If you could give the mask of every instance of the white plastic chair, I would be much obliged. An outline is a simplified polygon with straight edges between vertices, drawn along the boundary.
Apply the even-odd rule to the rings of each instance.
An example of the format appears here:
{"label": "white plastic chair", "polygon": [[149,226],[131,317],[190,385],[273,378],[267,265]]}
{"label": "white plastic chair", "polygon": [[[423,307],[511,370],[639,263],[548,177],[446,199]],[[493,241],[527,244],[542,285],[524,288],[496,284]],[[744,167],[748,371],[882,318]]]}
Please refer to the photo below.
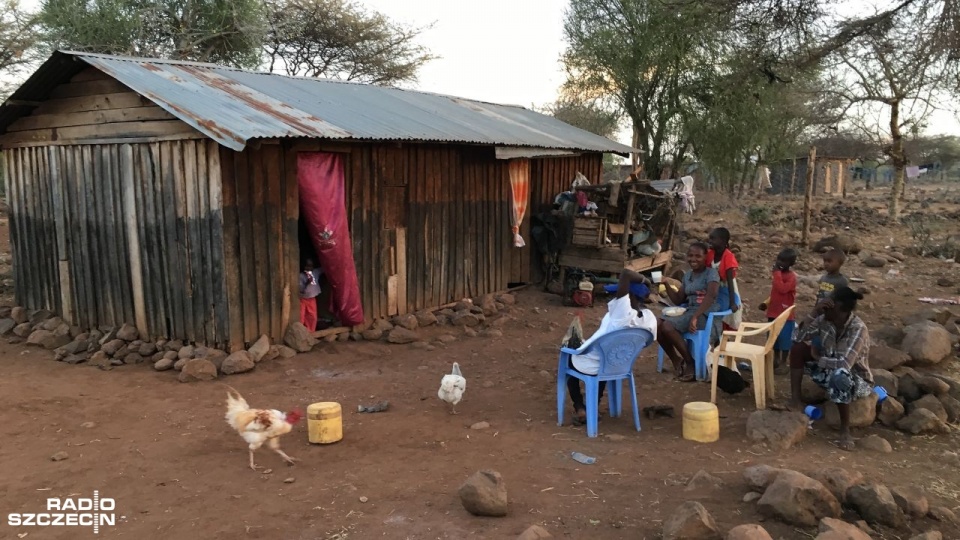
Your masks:
{"label": "white plastic chair", "polygon": [[[739,330],[723,332],[720,344],[708,354],[707,361],[711,370],[711,403],[716,404],[718,370],[716,366],[721,363],[731,369],[736,370],[736,360],[740,359],[750,363],[753,374],[753,389],[758,410],[766,409],[766,398],[775,399],[773,355],[773,346],[795,307],[791,306],[773,321],[766,323],[741,323]],[[764,346],[741,342],[744,337],[755,336],[768,333]]]}
{"label": "white plastic chair", "polygon": [[685,176],[680,179],[683,185],[683,189],[679,192],[682,202],[682,206],[685,212],[692,214],[696,209],[695,195],[693,190],[694,180],[693,176]]}

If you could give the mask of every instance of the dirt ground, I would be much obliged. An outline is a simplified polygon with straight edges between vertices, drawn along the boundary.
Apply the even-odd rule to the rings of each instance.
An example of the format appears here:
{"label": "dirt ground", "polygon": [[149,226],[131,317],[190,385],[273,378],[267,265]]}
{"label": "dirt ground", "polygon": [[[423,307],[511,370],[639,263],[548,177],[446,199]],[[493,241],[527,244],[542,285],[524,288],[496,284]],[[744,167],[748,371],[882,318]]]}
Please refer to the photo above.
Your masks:
{"label": "dirt ground", "polygon": [[[911,438],[879,426],[854,431],[858,438],[874,432],[892,441],[894,453],[844,452],[834,446],[835,432],[818,423],[803,443],[781,454],[746,439],[745,420],[754,409],[752,393],[720,397],[721,441],[705,445],[682,440],[680,419],[642,419],[642,432],[633,431],[628,402],[624,419],[602,418],[599,438],[588,439],[583,428],[557,427],[555,402],[557,345],[574,312],[556,297],[531,287],[521,292],[502,339],[469,338],[449,327],[431,330],[432,334],[454,333],[459,340],[435,351],[370,342],[324,344],[309,354],[262,363],[255,372],[227,379],[254,406],[287,409],[319,401],[338,401],[344,406],[344,440],[328,446],[309,445],[304,422],[281,441],[285,450],[302,461],[290,468],[266,450],[257,454],[258,463],[273,469],[269,475],[248,470],[245,444],[223,421],[225,388],[217,383],[180,384],[173,375],[134,365],[107,371],[55,362],[50,352],[0,342],[0,410],[0,474],[2,478],[0,538],[71,539],[92,536],[91,529],[9,527],[7,513],[42,511],[46,497],[99,494],[117,500],[118,524],[100,530],[101,538],[168,539],[420,539],[513,538],[531,524],[540,524],[558,538],[658,539],[663,521],[684,500],[701,500],[724,531],[738,524],[760,522],[777,539],[813,538],[817,532],[762,519],[753,503],[741,502],[748,490],[740,475],[745,467],[761,463],[803,471],[839,465],[891,486],[924,485],[932,504],[960,510],[960,472],[940,460],[944,450],[957,450],[958,434]],[[701,237],[711,224],[729,226],[741,248],[742,292],[748,307],[747,320],[761,320],[755,307],[768,293],[767,270],[781,244],[768,237],[799,232],[794,223],[761,227],[746,224],[750,205],[795,213],[799,202],[768,198],[736,205],[720,195],[700,194],[700,213],[685,222],[685,231]],[[958,290],[935,285],[944,276],[960,277],[957,263],[912,257],[905,263],[873,271],[850,261],[845,273],[864,279],[869,292],[862,314],[870,326],[889,323],[923,307],[917,296],[957,296]],[[636,364],[640,405],[670,404],[679,412],[684,402],[709,400],[709,385],[673,383],[670,375],[656,373],[656,350],[651,346]],[[474,518],[461,507],[456,491],[466,477],[485,467],[501,472],[509,490],[510,512],[506,518]],[[469,383],[456,417],[436,397],[439,380],[457,360]],[[906,226],[879,228],[867,221],[864,231],[855,230],[873,250],[909,246]],[[955,201],[922,209],[918,199],[906,211],[955,212],[960,191],[943,193],[928,185],[927,198]],[[725,480],[722,488],[685,492],[686,481],[702,469]],[[911,522],[913,534],[937,528],[948,538],[960,538],[960,530],[925,518]],[[856,208],[882,207],[884,192],[850,193]],[[356,406],[386,399],[392,404],[387,413],[357,414]],[[595,328],[606,307],[602,301],[584,312],[587,333]],[[804,249],[800,274],[817,275],[817,257]],[[598,458],[595,465],[581,465],[569,457],[575,450]],[[875,538],[906,539],[912,534],[880,529]],[[938,234],[960,233],[955,220],[939,224]],[[956,373],[956,359],[944,362],[944,371]],[[489,429],[472,431],[470,424],[489,421]],[[69,459],[53,462],[50,456],[63,450]],[[8,249],[4,222],[0,235]]]}

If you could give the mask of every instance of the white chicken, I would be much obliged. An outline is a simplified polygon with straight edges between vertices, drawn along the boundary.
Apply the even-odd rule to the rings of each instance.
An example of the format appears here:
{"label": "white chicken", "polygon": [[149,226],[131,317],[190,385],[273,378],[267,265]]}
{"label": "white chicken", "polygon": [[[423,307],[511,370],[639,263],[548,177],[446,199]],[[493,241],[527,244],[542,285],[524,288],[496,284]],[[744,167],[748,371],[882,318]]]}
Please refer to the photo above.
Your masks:
{"label": "white chicken", "polygon": [[451,405],[451,414],[457,414],[455,407],[461,400],[465,390],[467,380],[463,377],[458,363],[454,362],[451,374],[443,376],[438,394],[438,397]]}
{"label": "white chicken", "polygon": [[283,458],[287,463],[291,465],[297,460],[289,456],[280,449],[279,437],[289,433],[302,416],[301,412],[296,410],[285,413],[279,410],[267,409],[251,409],[243,397],[235,389],[228,387],[226,421],[248,443],[249,455],[249,465],[251,469],[257,470],[254,460],[254,451],[260,448],[264,443]]}

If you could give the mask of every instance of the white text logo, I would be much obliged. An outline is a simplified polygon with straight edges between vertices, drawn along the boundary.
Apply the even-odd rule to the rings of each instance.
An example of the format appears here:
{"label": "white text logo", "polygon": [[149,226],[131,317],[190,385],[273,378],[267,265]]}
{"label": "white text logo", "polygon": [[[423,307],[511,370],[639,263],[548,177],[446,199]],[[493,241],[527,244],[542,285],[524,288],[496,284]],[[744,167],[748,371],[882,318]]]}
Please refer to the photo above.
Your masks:
{"label": "white text logo", "polygon": [[116,526],[116,517],[113,512],[117,506],[113,498],[99,498],[99,491],[93,491],[93,498],[47,498],[46,503],[46,511],[39,513],[14,513],[8,514],[8,525],[18,527],[24,526],[55,527],[92,527],[94,533],[98,534],[101,526]]}

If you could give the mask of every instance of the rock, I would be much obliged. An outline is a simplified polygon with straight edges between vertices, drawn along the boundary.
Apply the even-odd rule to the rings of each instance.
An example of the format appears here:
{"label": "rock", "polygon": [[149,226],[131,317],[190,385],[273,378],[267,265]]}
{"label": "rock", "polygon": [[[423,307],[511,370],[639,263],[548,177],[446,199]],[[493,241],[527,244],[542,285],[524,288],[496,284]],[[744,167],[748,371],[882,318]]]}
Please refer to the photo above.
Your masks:
{"label": "rock", "polygon": [[909,326],[905,328],[905,337],[901,346],[904,352],[909,355],[912,363],[920,365],[929,365],[939,363],[951,354],[952,345],[949,332],[942,326],[936,323],[927,321]]}
{"label": "rock", "polygon": [[491,316],[495,315],[498,311],[496,305],[496,301],[493,294],[486,294],[481,300],[480,305],[482,312],[485,316]]}
{"label": "rock", "polygon": [[456,337],[450,334],[443,334],[437,338],[437,340],[443,343],[448,344],[457,341]]}
{"label": "rock", "polygon": [[226,375],[238,374],[251,371],[255,368],[256,364],[251,353],[247,351],[238,351],[226,357],[222,362],[219,370]]}
{"label": "rock", "polygon": [[29,322],[34,325],[38,324],[51,318],[55,315],[49,310],[42,309],[33,312],[29,318]]}
{"label": "rock", "polygon": [[960,400],[955,399],[952,395],[946,394],[946,395],[937,396],[946,411],[947,417],[947,421],[950,423],[957,423],[960,419]]}
{"label": "rock", "polygon": [[941,401],[932,395],[926,395],[921,398],[907,405],[907,413],[910,414],[919,409],[925,409],[931,411],[941,422],[945,422],[949,419],[947,413]]}
{"label": "rock", "polygon": [[724,540],[772,540],[772,538],[768,532],[762,527],[756,524],[743,524],[729,530]]}
{"label": "rock", "polygon": [[489,423],[485,421],[481,421],[473,424],[470,427],[470,429],[475,430],[481,430],[486,429],[490,427]]}
{"label": "rock", "polygon": [[163,358],[169,359],[174,362],[176,362],[179,358],[178,353],[175,351],[167,351],[163,353]]}
{"label": "rock", "polygon": [[808,430],[807,416],[802,413],[762,410],[751,413],[747,421],[746,430],[748,438],[757,442],[768,442],[772,447],[782,450],[788,449],[798,442],[804,439]]}
{"label": "rock", "polygon": [[899,378],[891,372],[885,369],[871,369],[871,372],[874,378],[874,384],[878,386],[882,386],[886,391],[889,396],[897,396],[899,388]]}
{"label": "rock", "polygon": [[484,516],[501,517],[507,514],[508,506],[507,489],[500,473],[490,470],[481,470],[471,475],[458,490],[458,494],[465,509],[472,514],[478,516]]}
{"label": "rock", "polygon": [[372,328],[379,330],[382,332],[387,332],[393,329],[395,327],[390,322],[384,319],[379,319],[373,322]]}
{"label": "rock", "polygon": [[158,347],[153,343],[144,343],[138,348],[137,352],[142,356],[146,358],[152,356],[158,352]]}
{"label": "rock", "polygon": [[288,325],[284,338],[284,343],[296,351],[303,353],[309,352],[317,344],[317,340],[312,337],[306,327],[298,321],[294,321]]}
{"label": "rock", "polygon": [[0,321],[0,336],[4,336],[10,333],[16,327],[17,323],[13,319],[9,318],[5,318]]}
{"label": "rock", "polygon": [[29,323],[22,323],[13,328],[13,334],[19,337],[24,338],[28,337],[33,331],[33,325]]}
{"label": "rock", "polygon": [[848,255],[853,254],[858,254],[862,250],[863,245],[860,239],[854,236],[843,233],[838,234],[825,237],[819,241],[814,245],[813,250],[818,253],[823,253],[831,248],[840,250]]}
{"label": "rock", "polygon": [[97,367],[101,369],[109,369],[111,365],[111,358],[107,354],[102,351],[97,351],[90,357],[89,361],[89,365]]}
{"label": "rock", "polygon": [[822,540],[871,540],[871,536],[862,531],[856,526],[839,519],[831,518],[825,518],[820,521],[818,529],[820,533],[816,538]]}
{"label": "rock", "polygon": [[938,531],[930,531],[911,537],[910,540],[943,540],[942,534]]}
{"label": "rock", "polygon": [[894,500],[904,514],[917,518],[923,518],[929,513],[929,502],[920,489],[913,487],[895,487],[890,490]]}
{"label": "rock", "polygon": [[875,369],[892,370],[897,367],[904,364],[910,360],[909,355],[902,351],[883,345],[877,345],[871,347],[869,351],[869,362],[871,369]]}
{"label": "rock", "polygon": [[938,418],[936,414],[925,408],[915,408],[912,412],[896,423],[896,428],[914,435],[925,433],[936,433],[941,434],[949,432],[949,427]]}
{"label": "rock", "polygon": [[112,356],[115,358],[120,359],[124,358],[131,352],[125,341],[124,345],[119,348]]}
{"label": "rock", "polygon": [[485,337],[490,338],[498,338],[503,337],[503,333],[501,330],[494,328],[488,328],[481,334]]}
{"label": "rock", "polygon": [[888,261],[884,258],[874,255],[866,258],[862,261],[863,265],[870,268],[882,268],[886,265]]}
{"label": "rock", "polygon": [[901,320],[904,327],[929,321],[934,322],[940,325],[946,325],[949,320],[954,317],[952,311],[945,307],[928,307],[901,318]]}
{"label": "rock", "polygon": [[900,367],[893,373],[898,376],[898,396],[902,397],[907,401],[914,401],[920,398],[922,395],[918,382],[921,376],[910,368]]}
{"label": "rock", "polygon": [[451,319],[451,324],[455,326],[461,326],[470,328],[478,326],[480,322],[479,318],[474,314],[468,311],[458,311]]}
{"label": "rock", "polygon": [[860,472],[854,471],[852,472],[842,468],[832,467],[833,468],[819,469],[812,472],[809,477],[819,482],[832,493],[837,500],[841,503],[846,502],[846,494],[849,488],[862,482],[864,477]]}
{"label": "rock", "polygon": [[813,381],[809,376],[804,375],[802,380],[801,389],[801,400],[806,404],[812,404],[816,405],[828,400],[828,396],[827,391]]}
{"label": "rock", "polygon": [[27,339],[27,345],[40,346],[48,350],[53,350],[66,345],[71,341],[68,335],[58,335],[51,331],[40,329],[32,332]]}
{"label": "rock", "polygon": [[208,381],[217,379],[217,368],[213,363],[205,359],[184,359],[186,362],[181,369],[179,377],[180,382]]}
{"label": "rock", "polygon": [[190,359],[194,357],[196,349],[193,345],[187,345],[183,347],[178,351],[178,358],[183,359]]}
{"label": "rock", "polygon": [[173,368],[174,364],[173,360],[167,359],[166,357],[155,362],[152,368],[157,371],[164,371],[169,370]]}
{"label": "rock", "polygon": [[54,454],[50,457],[50,460],[56,462],[65,460],[69,458],[69,456],[66,451],[61,451]]}
{"label": "rock", "polygon": [[436,316],[430,311],[424,310],[417,312],[414,314],[418,322],[418,327],[427,327],[438,324],[438,320]]}
{"label": "rock", "polygon": [[361,334],[364,340],[372,341],[376,341],[381,339],[384,333],[383,331],[375,328],[369,328],[371,329],[364,330]]}
{"label": "rock", "polygon": [[165,345],[165,349],[168,351],[178,351],[185,345],[182,341],[178,340],[170,340]]}
{"label": "rock", "polygon": [[925,394],[931,394],[937,396],[947,395],[950,391],[950,385],[944,381],[936,377],[930,376],[921,376],[917,383],[921,392]]}
{"label": "rock", "polygon": [[687,501],[678,507],[663,524],[662,540],[718,540],[722,538],[717,528],[715,520],[701,503],[694,501]]}
{"label": "rock", "polygon": [[252,360],[256,363],[259,363],[270,350],[271,345],[269,339],[266,335],[262,335],[250,348],[248,351]]}
{"label": "rock", "polygon": [[417,317],[413,314],[408,313],[408,314],[399,315],[394,318],[392,322],[396,326],[404,328],[408,330],[416,330],[419,326],[419,321]]}
{"label": "rock", "polygon": [[275,345],[271,345],[268,350],[266,354],[261,358],[261,361],[268,361],[276,359],[280,356],[279,346]]}
{"label": "rock", "polygon": [[181,371],[183,367],[188,362],[192,359],[190,358],[179,358],[174,361],[174,369],[177,371]]}
{"label": "rock", "polygon": [[26,309],[22,307],[13,307],[10,312],[9,316],[17,325],[27,323],[29,319]]}
{"label": "rock", "polygon": [[[903,330],[897,326],[886,325],[880,327],[875,330],[871,329],[870,336],[873,341],[879,344],[884,344],[888,347],[899,347],[903,340],[904,336]],[[871,367],[882,367],[874,364],[873,355],[873,350],[871,347],[870,356],[870,363]],[[892,369],[888,367],[882,369]]]}
{"label": "rock", "polygon": [[852,507],[869,523],[875,523],[894,528],[905,526],[905,517],[894,499],[892,494],[886,486],[879,484],[860,484],[850,488],[847,493],[847,504]]}
{"label": "rock", "polygon": [[863,438],[855,444],[858,447],[870,451],[881,453],[891,453],[893,450],[892,446],[889,441],[875,434],[873,434]]}
{"label": "rock", "polygon": [[507,306],[511,306],[516,304],[516,299],[515,295],[507,293],[502,293],[496,296],[496,301],[501,303]]}
{"label": "rock", "polygon": [[419,337],[417,333],[406,328],[398,326],[389,332],[387,339],[389,343],[398,344],[407,344],[419,341]]}
{"label": "rock", "polygon": [[532,525],[517,537],[517,540],[537,540],[553,538],[551,534],[543,528],[538,525]]}
{"label": "rock", "polygon": [[195,358],[203,358],[210,361],[216,366],[219,373],[223,364],[228,355],[226,352],[214,349],[205,350],[205,356],[195,356]]}
{"label": "rock", "polygon": [[116,337],[123,340],[127,342],[131,342],[137,340],[139,337],[139,333],[136,327],[129,324],[124,324],[117,333]]}
{"label": "rock", "polygon": [[779,474],[758,502],[758,510],[765,516],[777,518],[790,524],[811,527],[816,525],[820,519],[827,517],[838,517],[840,513],[840,504],[835,496],[821,483],[795,471],[784,470]]}
{"label": "rock", "polygon": [[758,500],[762,497],[762,493],[754,492],[749,492],[742,497],[742,501],[746,503],[750,503]]}
{"label": "rock", "polygon": [[294,357],[297,353],[294,349],[286,346],[278,346],[278,351],[281,358],[290,358]]}
{"label": "rock", "polygon": [[955,524],[958,522],[956,515],[953,511],[945,507],[931,507],[927,517],[939,522]]}
{"label": "rock", "polygon": [[705,489],[710,489],[722,486],[724,483],[721,479],[701,469],[689,481],[685,489],[687,491],[693,491]]}
{"label": "rock", "polygon": [[74,365],[88,361],[91,355],[87,352],[82,352],[84,353],[69,355],[63,359],[63,363],[72,364]]}
{"label": "rock", "polygon": [[465,328],[464,329],[464,334],[465,336],[473,338],[478,337],[479,333],[475,330],[472,328],[467,327]]}
{"label": "rock", "polygon": [[743,475],[748,485],[752,488],[762,492],[766,490],[768,486],[774,482],[777,476],[784,469],[775,468],[768,465],[755,465],[745,469]]}
{"label": "rock", "polygon": [[134,365],[142,363],[144,360],[143,356],[136,352],[132,352],[123,357],[123,363],[129,365]]}
{"label": "rock", "polygon": [[[850,427],[866,427],[874,423],[876,416],[876,406],[878,399],[876,392],[872,392],[868,395],[850,403]],[[826,402],[823,406],[825,419],[827,424],[832,427],[839,427],[840,423],[839,411],[836,404],[832,402]]]}

